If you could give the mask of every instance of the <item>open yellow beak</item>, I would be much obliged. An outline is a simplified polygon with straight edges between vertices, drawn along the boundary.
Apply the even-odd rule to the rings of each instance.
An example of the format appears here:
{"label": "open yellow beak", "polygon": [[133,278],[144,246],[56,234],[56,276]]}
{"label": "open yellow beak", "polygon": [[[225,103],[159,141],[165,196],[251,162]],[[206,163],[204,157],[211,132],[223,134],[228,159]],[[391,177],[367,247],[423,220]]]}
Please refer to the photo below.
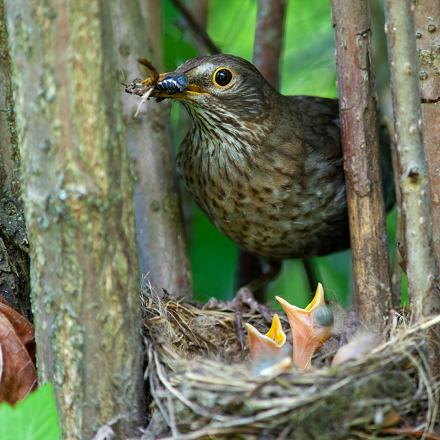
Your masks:
{"label": "open yellow beak", "polygon": [[262,357],[270,357],[278,355],[286,340],[286,336],[282,328],[281,322],[278,315],[274,313],[271,326],[268,332],[264,335],[258,331],[255,327],[247,323],[245,324],[248,335],[248,342],[250,357],[254,359]]}
{"label": "open yellow beak", "polygon": [[314,297],[305,309],[300,308],[292,305],[280,297],[275,297],[287,315],[292,332],[293,355],[293,363],[301,370],[306,370],[311,368],[311,360],[314,353],[331,335],[333,324],[333,312],[326,306],[324,298],[324,291],[322,285],[319,283]]}

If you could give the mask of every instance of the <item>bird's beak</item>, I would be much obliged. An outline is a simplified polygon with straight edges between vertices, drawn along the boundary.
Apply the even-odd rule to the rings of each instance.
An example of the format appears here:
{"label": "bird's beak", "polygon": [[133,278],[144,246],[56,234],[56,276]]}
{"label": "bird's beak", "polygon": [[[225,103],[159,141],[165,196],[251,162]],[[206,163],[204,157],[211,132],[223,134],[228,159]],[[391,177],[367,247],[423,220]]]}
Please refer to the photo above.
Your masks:
{"label": "bird's beak", "polygon": [[282,347],[286,341],[286,336],[283,330],[279,317],[276,313],[273,317],[272,324],[268,332],[264,335],[257,330],[257,329],[250,324],[246,323],[246,327],[248,336],[248,342],[250,357],[254,359],[263,357],[278,356]]}
{"label": "bird's beak", "polygon": [[281,297],[275,297],[287,315],[292,332],[293,356],[293,363],[301,370],[306,370],[311,368],[311,360],[314,353],[330,336],[333,328],[333,313],[325,304],[323,287],[319,282],[314,298],[305,309],[300,308],[290,304]]}
{"label": "bird's beak", "polygon": [[174,72],[168,72],[160,74],[152,93],[152,96],[159,98],[189,99],[194,95],[206,94],[200,86],[190,81],[186,73]]}

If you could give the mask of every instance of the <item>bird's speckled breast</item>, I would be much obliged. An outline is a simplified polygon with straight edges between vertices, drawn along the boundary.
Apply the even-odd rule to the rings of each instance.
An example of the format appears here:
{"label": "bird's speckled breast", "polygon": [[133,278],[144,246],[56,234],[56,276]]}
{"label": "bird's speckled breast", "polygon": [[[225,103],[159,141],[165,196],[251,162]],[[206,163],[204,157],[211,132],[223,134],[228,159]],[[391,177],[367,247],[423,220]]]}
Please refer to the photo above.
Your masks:
{"label": "bird's speckled breast", "polygon": [[[263,152],[251,144],[253,139],[243,143],[243,137],[227,131],[217,135],[195,125],[184,140],[177,158],[178,168],[195,200],[220,230],[242,248],[254,254],[271,258],[290,258],[329,253],[335,250],[335,240],[340,242],[340,249],[347,247],[348,241],[345,194],[342,171],[340,161],[329,167],[323,167],[318,160],[299,158],[286,166],[286,156],[278,156],[276,151]],[[329,233],[342,235],[329,237]],[[308,179],[299,177],[306,174]]]}

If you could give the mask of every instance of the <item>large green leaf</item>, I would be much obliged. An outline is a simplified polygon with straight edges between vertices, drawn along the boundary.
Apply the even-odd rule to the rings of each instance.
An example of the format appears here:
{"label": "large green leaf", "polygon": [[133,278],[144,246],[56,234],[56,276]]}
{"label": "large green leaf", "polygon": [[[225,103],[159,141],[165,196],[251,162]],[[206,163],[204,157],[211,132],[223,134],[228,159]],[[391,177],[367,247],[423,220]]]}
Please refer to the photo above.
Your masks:
{"label": "large green leaf", "polygon": [[0,405],[0,440],[59,440],[61,436],[54,394],[53,389],[51,384],[46,384],[31,394],[24,400],[18,403],[13,408],[11,405],[4,403]]}

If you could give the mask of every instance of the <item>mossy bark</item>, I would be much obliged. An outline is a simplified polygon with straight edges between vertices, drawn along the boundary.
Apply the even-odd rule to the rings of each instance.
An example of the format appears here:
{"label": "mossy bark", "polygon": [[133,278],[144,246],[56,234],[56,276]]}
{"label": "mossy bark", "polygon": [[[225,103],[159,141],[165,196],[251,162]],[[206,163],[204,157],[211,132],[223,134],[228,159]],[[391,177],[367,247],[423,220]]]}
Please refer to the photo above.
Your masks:
{"label": "mossy bark", "polygon": [[14,307],[24,315],[30,317],[29,280],[29,265],[27,235],[20,189],[20,157],[17,139],[14,104],[13,99],[11,77],[11,62],[9,52],[5,13],[3,0],[0,0],[0,291],[10,303]]}
{"label": "mossy bark", "polygon": [[[134,203],[136,219],[136,233],[141,274],[156,287],[166,289],[170,294],[190,298],[192,293],[190,268],[182,219],[178,198],[176,177],[171,145],[169,118],[170,107],[168,102],[159,103],[149,102],[143,106],[138,117],[134,117],[139,101],[139,97],[127,95],[122,87],[118,87],[123,101],[123,117],[127,126],[126,139],[130,157],[131,172],[134,177]],[[146,73],[136,61],[140,56],[151,60],[157,69],[162,70],[162,35],[160,2],[154,0],[129,2],[118,0],[112,3],[111,13],[121,82],[138,77],[145,77]]]}
{"label": "mossy bark", "polygon": [[18,136],[22,160],[23,180],[23,195],[30,242],[33,307],[35,319],[39,374],[42,382],[51,381],[55,386],[64,439],[89,439],[102,424],[112,422],[119,438],[123,438],[142,422],[142,347],[140,339],[139,281],[136,251],[131,185],[126,154],[125,125],[122,116],[122,105],[117,75],[117,59],[109,3],[96,0],[65,2],[49,0],[30,3],[24,0],[7,0],[6,5],[15,83]]}

